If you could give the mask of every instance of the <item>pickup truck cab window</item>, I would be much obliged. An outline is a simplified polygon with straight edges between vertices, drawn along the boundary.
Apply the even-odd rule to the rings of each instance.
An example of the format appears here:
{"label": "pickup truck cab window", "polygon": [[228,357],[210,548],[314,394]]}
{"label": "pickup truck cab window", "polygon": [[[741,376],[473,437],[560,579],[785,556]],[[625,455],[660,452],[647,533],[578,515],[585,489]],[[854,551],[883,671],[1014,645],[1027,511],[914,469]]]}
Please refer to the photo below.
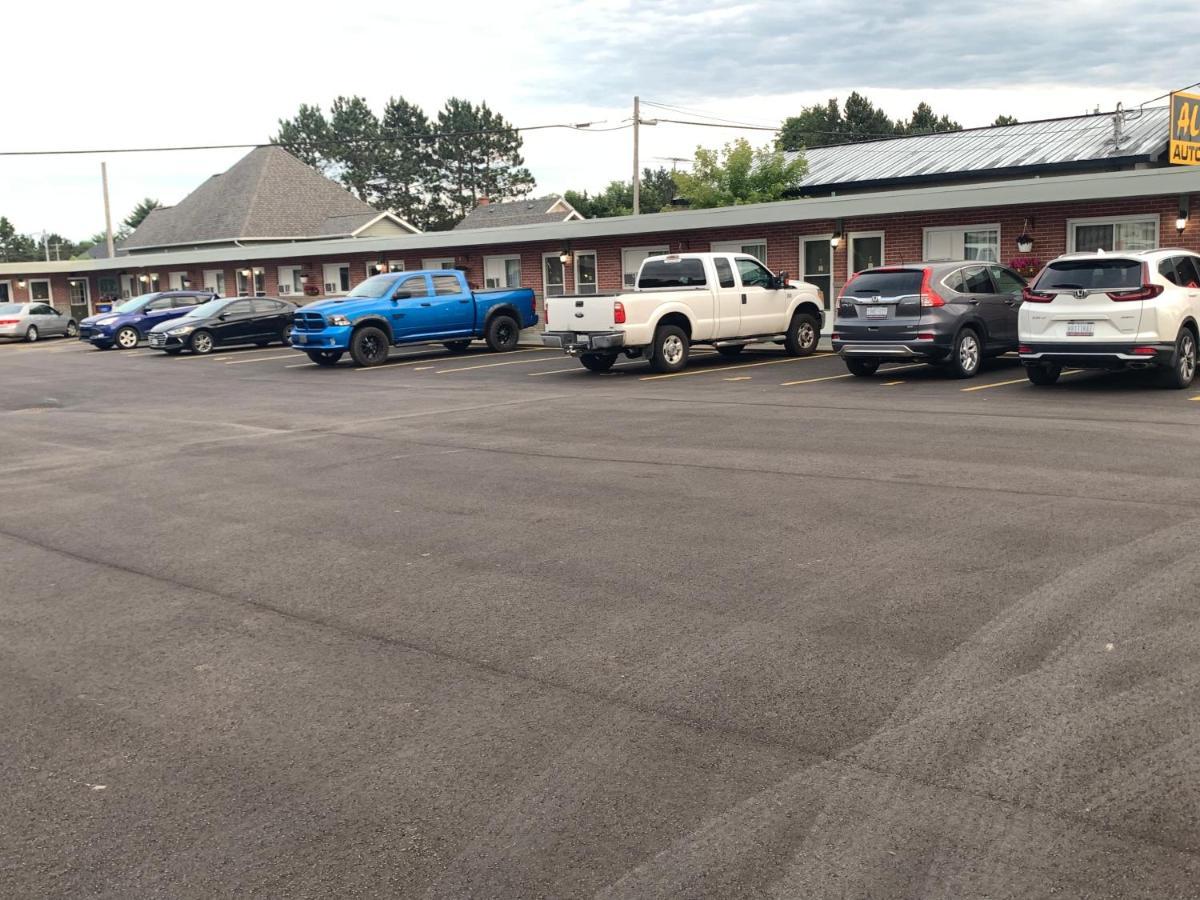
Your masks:
{"label": "pickup truck cab window", "polygon": [[668,256],[661,259],[649,259],[643,264],[638,281],[638,288],[642,290],[668,288],[685,288],[704,287],[707,283],[703,262],[697,258],[682,258]]}
{"label": "pickup truck cab window", "polygon": [[727,259],[719,257],[716,257],[714,263],[718,278],[719,286],[723,288],[731,288],[736,286],[732,268]]}
{"label": "pickup truck cab window", "polygon": [[432,278],[435,295],[442,296],[457,295],[462,293],[462,287],[457,276],[453,275],[433,275]]}
{"label": "pickup truck cab window", "polygon": [[407,293],[410,298],[421,298],[430,296],[428,286],[425,275],[421,274],[417,274],[399,279],[394,282],[395,289],[393,295],[400,293]]}
{"label": "pickup truck cab window", "polygon": [[737,258],[736,263],[743,286],[755,286],[771,288],[773,279],[771,273],[756,260],[748,258]]}

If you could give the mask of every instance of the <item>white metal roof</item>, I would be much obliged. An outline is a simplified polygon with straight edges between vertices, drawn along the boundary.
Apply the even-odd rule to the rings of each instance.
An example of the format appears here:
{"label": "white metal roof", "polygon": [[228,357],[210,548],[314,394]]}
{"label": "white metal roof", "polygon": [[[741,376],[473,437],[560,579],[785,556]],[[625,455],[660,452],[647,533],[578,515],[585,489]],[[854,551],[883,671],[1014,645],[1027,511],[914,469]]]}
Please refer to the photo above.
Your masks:
{"label": "white metal roof", "polygon": [[0,263],[0,274],[76,273],[133,269],[155,269],[192,264],[302,258],[343,254],[439,251],[550,241],[569,241],[582,248],[589,239],[669,233],[698,229],[748,227],[785,223],[917,212],[1145,196],[1200,193],[1200,167],[1174,167],[904,189],[708,209],[482,229],[465,232],[436,232],[380,238],[314,241],[143,254],[122,257],[51,262]]}

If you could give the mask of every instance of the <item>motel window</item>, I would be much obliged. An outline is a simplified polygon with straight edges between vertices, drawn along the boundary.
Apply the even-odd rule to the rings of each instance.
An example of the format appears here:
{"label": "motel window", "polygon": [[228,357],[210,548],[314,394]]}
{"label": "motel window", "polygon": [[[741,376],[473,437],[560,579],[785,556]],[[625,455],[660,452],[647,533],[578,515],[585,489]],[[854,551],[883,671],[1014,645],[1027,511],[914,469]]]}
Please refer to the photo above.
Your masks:
{"label": "motel window", "polygon": [[12,301],[11,284],[9,281],[0,281],[0,304],[4,303],[8,303]]}
{"label": "motel window", "polygon": [[454,258],[427,258],[422,261],[422,268],[427,269],[451,269],[455,268],[455,262]]}
{"label": "motel window", "polygon": [[484,285],[485,289],[510,288],[518,288],[521,284],[521,259],[517,254],[508,256],[490,256],[484,257]]}
{"label": "motel window", "polygon": [[265,270],[260,267],[256,267],[249,271],[253,278],[253,288],[249,283],[247,270],[238,269],[236,275],[238,296],[248,296],[252,293],[257,296],[265,295]]}
{"label": "motel window", "polygon": [[221,297],[225,296],[225,272],[222,270],[205,270],[203,274],[203,281],[205,289],[213,292]]}
{"label": "motel window", "polygon": [[965,260],[995,262],[999,262],[1000,230],[999,225],[981,225],[949,228],[926,228],[924,234],[924,260]]}
{"label": "motel window", "polygon": [[51,296],[50,281],[47,279],[31,279],[29,282],[29,295],[31,301],[51,301]]}
{"label": "motel window", "polygon": [[757,240],[716,242],[711,244],[711,252],[721,252],[747,255],[752,256],[761,262],[766,263],[767,245],[765,239],[755,239]]}
{"label": "motel window", "polygon": [[582,251],[574,254],[575,294],[596,294],[598,290],[598,277],[597,256],[594,251]]}
{"label": "motel window", "polygon": [[280,266],[278,274],[278,292],[282,296],[304,293],[304,285],[302,279],[302,266]]}
{"label": "motel window", "polygon": [[170,272],[168,275],[168,285],[170,290],[183,290],[187,286],[188,278],[187,272]]}
{"label": "motel window", "polygon": [[651,256],[666,255],[669,248],[665,245],[656,247],[622,249],[622,256],[623,283],[627,287],[633,287],[636,281],[637,275],[642,262]]}
{"label": "motel window", "polygon": [[403,260],[391,260],[387,262],[387,271],[393,273],[405,271],[405,264]]}
{"label": "motel window", "polygon": [[1143,217],[1139,218],[1068,220],[1068,252],[1122,251],[1131,252],[1158,248],[1158,217]]}
{"label": "motel window", "polygon": [[350,289],[350,268],[348,264],[340,263],[323,265],[323,274],[324,294],[329,295],[347,294]]}
{"label": "motel window", "polygon": [[558,252],[543,254],[543,279],[545,296],[562,296],[565,292],[565,269]]}
{"label": "motel window", "polygon": [[120,290],[118,280],[111,276],[102,276],[98,278],[98,291],[100,300],[108,300],[113,298],[119,296]]}
{"label": "motel window", "polygon": [[884,261],[884,237],[882,233],[850,233],[849,238],[849,256],[851,273],[859,272],[882,265]]}
{"label": "motel window", "polygon": [[121,299],[129,299],[139,294],[136,276],[132,275],[120,275],[121,291]]}

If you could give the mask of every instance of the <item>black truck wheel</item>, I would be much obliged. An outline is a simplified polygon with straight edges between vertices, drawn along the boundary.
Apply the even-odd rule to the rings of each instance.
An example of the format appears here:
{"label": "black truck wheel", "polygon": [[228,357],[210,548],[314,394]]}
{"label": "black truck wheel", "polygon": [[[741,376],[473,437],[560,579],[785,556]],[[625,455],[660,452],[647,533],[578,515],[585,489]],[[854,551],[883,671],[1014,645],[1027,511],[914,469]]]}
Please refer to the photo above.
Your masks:
{"label": "black truck wheel", "polygon": [[518,344],[520,330],[518,322],[509,315],[501,313],[493,317],[487,325],[485,337],[489,349],[494,352],[506,352],[515,350]]}
{"label": "black truck wheel", "polygon": [[368,325],[355,331],[350,341],[350,354],[355,364],[361,367],[371,367],[381,365],[389,358],[390,342],[384,331],[377,327]]}

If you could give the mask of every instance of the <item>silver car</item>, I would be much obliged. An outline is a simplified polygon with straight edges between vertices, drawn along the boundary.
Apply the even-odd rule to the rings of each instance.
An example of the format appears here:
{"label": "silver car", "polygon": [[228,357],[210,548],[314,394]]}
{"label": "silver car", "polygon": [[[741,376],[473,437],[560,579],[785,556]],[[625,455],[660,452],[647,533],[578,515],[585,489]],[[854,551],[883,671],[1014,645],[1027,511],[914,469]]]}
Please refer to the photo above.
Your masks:
{"label": "silver car", "polygon": [[43,301],[29,303],[0,303],[0,338],[17,338],[33,343],[43,337],[58,336],[75,337],[78,333],[78,324],[69,315],[65,315]]}

